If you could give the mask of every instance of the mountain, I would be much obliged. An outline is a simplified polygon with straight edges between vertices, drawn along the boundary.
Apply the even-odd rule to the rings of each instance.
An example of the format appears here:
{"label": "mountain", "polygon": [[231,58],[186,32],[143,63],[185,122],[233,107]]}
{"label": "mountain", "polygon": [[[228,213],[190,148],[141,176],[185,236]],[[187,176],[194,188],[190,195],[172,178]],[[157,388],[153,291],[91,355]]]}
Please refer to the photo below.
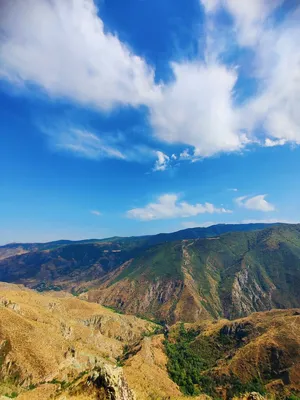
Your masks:
{"label": "mountain", "polygon": [[264,228],[267,224],[250,224],[246,225],[217,225],[206,228],[193,228],[167,234],[161,234],[152,236],[132,237],[125,238],[115,237],[101,240],[93,239],[72,242],[63,240],[54,242],[44,243],[11,244],[0,247],[0,281],[15,283],[21,283],[33,288],[40,290],[52,289],[59,290],[63,289],[76,291],[80,291],[81,285],[86,290],[86,282],[94,281],[93,287],[107,274],[119,267],[124,263],[142,254],[152,246],[161,243],[168,243],[173,241],[206,237],[213,237],[225,232],[238,231],[250,231]]}
{"label": "mountain", "polygon": [[113,307],[124,312],[173,323],[177,321],[193,322],[200,319],[225,317],[232,319],[248,315],[253,312],[267,310],[274,308],[291,308],[300,306],[300,225],[281,225],[262,230],[247,232],[233,232],[206,239],[185,240],[161,244],[147,249],[141,254],[127,262],[104,277],[101,284],[82,295],[86,299]]}
{"label": "mountain", "polygon": [[171,242],[181,240],[215,237],[225,233],[232,232],[244,232],[264,229],[268,227],[282,225],[279,223],[275,224],[259,223],[252,223],[248,224],[220,224],[214,225],[207,227],[200,227],[190,228],[171,233],[161,233],[156,235],[145,237],[147,240],[147,245],[150,246],[166,242]]}
{"label": "mountain", "polygon": [[[295,400],[300,393],[299,381],[300,359],[300,309],[275,311],[254,314],[240,320],[198,321],[193,324],[175,324],[163,335],[159,326],[133,316],[121,315],[94,303],[88,303],[64,292],[49,292],[41,294],[20,286],[0,282],[0,400],[15,398],[22,400],[166,400],[187,400],[192,390],[195,395],[194,400],[223,399],[265,399],[258,394],[244,394],[250,391],[273,394],[274,399]],[[177,365],[182,373],[177,374]]]}
{"label": "mountain", "polygon": [[23,254],[31,252],[41,251],[48,250],[52,250],[63,246],[81,244],[98,243],[104,241],[112,241],[116,238],[112,238],[110,239],[90,239],[77,241],[65,240],[61,240],[44,243],[13,243],[7,244],[3,246],[0,246],[0,260],[11,257],[11,256]]}
{"label": "mountain", "polygon": [[161,233],[156,235],[125,237],[114,237],[102,239],[90,239],[75,241],[65,240],[61,240],[44,243],[11,243],[0,247],[0,260],[9,257],[30,252],[49,250],[55,249],[64,246],[68,245],[95,244],[104,242],[109,243],[116,242],[120,244],[129,243],[127,242],[135,243],[140,247],[147,247],[156,244],[178,240],[201,238],[217,236],[223,233],[235,231],[248,231],[262,229],[276,224],[272,224],[257,223],[253,224],[220,224],[207,227],[190,228],[171,233]]}
{"label": "mountain", "polygon": [[66,289],[71,290],[84,282],[99,279],[117,266],[121,265],[126,261],[134,256],[134,243],[130,242],[125,245],[115,242],[98,242],[94,243],[86,243],[63,245],[47,250],[32,251],[0,260],[0,281],[15,283],[22,283],[30,287],[40,290],[59,290]]}
{"label": "mountain", "polygon": [[[26,253],[6,258],[0,260],[0,281],[23,284],[40,291],[51,290],[66,290],[93,302],[97,302],[124,312],[170,323],[178,321],[192,322],[202,318],[239,318],[256,311],[268,310],[272,308],[290,308],[300,306],[300,294],[298,289],[300,282],[300,225],[280,224],[258,230],[253,230],[258,225],[219,225],[208,228],[195,228],[164,235],[146,237],[116,238],[100,241],[94,240],[77,243],[52,242],[44,245],[46,249],[33,250],[28,245]],[[168,241],[175,238],[184,237],[182,240]],[[226,230],[231,232],[216,235]],[[201,235],[210,237],[202,238],[196,237]],[[159,240],[161,244],[152,244]]]}

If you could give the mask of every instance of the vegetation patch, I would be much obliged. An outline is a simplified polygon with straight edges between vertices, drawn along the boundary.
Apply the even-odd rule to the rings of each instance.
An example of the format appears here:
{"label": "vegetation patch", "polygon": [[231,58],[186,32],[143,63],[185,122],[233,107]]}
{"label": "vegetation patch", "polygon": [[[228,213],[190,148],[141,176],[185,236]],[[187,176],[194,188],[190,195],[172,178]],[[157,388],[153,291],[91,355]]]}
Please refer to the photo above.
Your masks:
{"label": "vegetation patch", "polygon": [[211,370],[224,355],[229,350],[235,345],[234,339],[221,334],[215,337],[203,336],[199,336],[199,331],[185,329],[184,324],[181,324],[177,333],[171,337],[166,337],[164,342],[166,353],[168,357],[167,369],[172,380],[177,383],[183,393],[187,395],[197,395],[204,393],[215,399],[219,398],[219,387],[225,387],[228,399],[247,392],[257,392],[261,394],[265,394],[265,389],[263,383],[257,379],[247,383],[242,383],[237,376],[233,374],[220,376],[212,376]]}

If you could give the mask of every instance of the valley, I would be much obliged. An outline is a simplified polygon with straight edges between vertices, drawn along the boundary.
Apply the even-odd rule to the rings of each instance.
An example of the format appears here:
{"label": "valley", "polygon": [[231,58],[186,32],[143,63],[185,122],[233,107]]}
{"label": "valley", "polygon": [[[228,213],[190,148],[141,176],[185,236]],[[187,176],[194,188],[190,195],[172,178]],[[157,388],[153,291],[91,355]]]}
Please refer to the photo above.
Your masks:
{"label": "valley", "polygon": [[0,399],[18,398],[22,400],[49,399],[157,400],[206,399],[268,399],[297,400],[300,392],[300,225],[278,224],[264,227],[248,226],[224,226],[186,230],[163,237],[117,238],[76,242],[61,241],[48,244],[11,245],[0,248],[0,385]]}

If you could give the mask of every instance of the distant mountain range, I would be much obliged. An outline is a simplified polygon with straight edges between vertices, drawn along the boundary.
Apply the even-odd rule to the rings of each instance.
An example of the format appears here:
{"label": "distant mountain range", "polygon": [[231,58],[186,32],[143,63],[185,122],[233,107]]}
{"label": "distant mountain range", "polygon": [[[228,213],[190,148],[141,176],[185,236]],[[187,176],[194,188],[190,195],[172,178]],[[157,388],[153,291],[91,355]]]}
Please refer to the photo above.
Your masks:
{"label": "distant mountain range", "polygon": [[[144,316],[161,321],[175,322],[179,320],[190,322],[203,318],[216,318],[220,317],[235,318],[247,315],[254,311],[268,310],[272,308],[287,308],[300,306],[300,225],[277,224],[273,225],[259,224],[245,225],[218,225],[207,228],[192,228],[173,233],[150,236],[86,240],[77,242],[60,241],[43,244],[12,244],[0,247],[0,253],[3,258],[0,262],[0,281],[23,284],[38,291],[53,290],[66,290],[92,301],[106,305],[127,313]],[[13,255],[7,251],[22,253]]]}
{"label": "distant mountain range", "polygon": [[22,254],[27,252],[38,251],[53,249],[63,246],[79,244],[106,243],[119,242],[117,243],[130,242],[136,242],[148,246],[161,243],[179,240],[213,237],[224,233],[236,231],[249,231],[261,229],[279,224],[252,223],[254,224],[219,224],[208,227],[200,227],[190,228],[170,233],[162,233],[154,235],[150,235],[126,237],[117,237],[119,236],[101,239],[88,239],[75,241],[67,240],[60,240],[43,243],[11,243],[1,246],[0,247],[0,259],[6,258],[15,255]]}

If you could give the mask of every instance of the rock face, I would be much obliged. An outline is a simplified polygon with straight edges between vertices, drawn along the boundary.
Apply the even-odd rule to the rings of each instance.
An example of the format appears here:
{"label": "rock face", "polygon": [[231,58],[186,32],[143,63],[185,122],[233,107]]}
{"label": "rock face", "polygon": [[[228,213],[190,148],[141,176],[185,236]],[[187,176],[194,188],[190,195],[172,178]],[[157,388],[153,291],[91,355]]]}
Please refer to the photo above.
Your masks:
{"label": "rock face", "polygon": [[102,283],[85,295],[88,300],[111,306],[125,312],[142,315],[171,323],[178,321],[192,322],[201,319],[225,317],[231,319],[245,316],[257,311],[265,311],[274,308],[287,308],[300,306],[300,240],[300,226],[282,226],[260,231],[231,233],[216,238],[192,240],[163,244],[147,250],[140,256],[132,260],[103,279]]}
{"label": "rock face", "polygon": [[114,368],[110,366],[106,365],[94,370],[72,393],[72,389],[70,392],[71,395],[74,394],[78,396],[80,392],[85,393],[89,392],[91,393],[96,392],[98,397],[96,398],[103,398],[103,400],[136,400],[134,393],[129,387],[125,379],[121,368]]}

